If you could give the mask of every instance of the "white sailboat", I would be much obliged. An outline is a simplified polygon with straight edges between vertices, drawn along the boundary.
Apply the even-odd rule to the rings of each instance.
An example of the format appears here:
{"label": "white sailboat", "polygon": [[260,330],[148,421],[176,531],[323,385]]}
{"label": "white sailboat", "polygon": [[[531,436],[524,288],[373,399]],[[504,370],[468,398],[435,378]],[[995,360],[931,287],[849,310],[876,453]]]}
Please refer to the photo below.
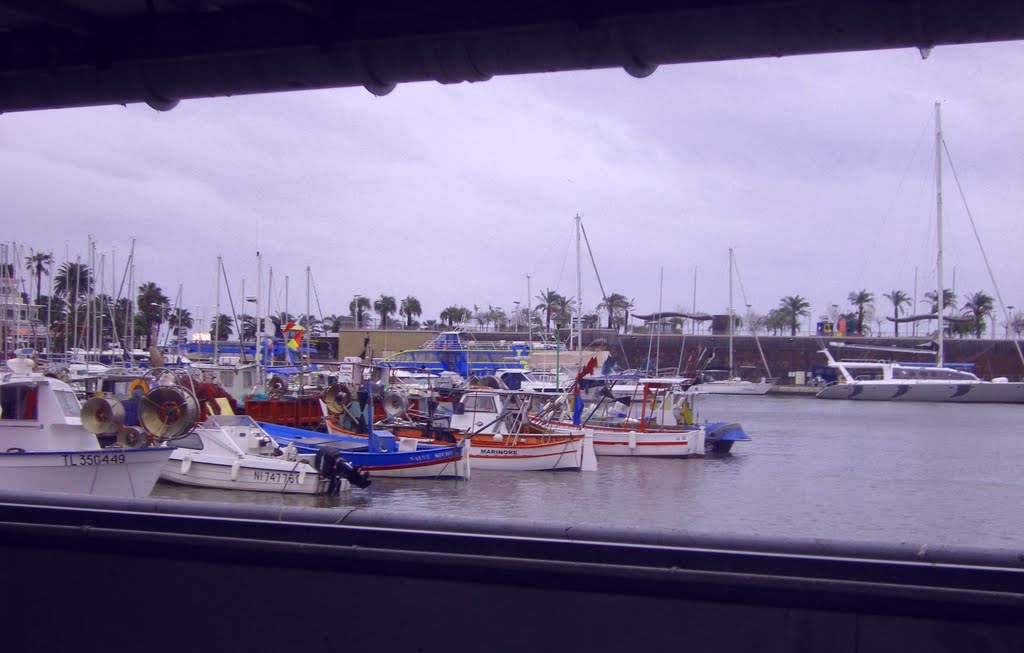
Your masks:
{"label": "white sailboat", "polygon": [[826,387],[817,394],[817,398],[894,401],[917,401],[971,403],[1024,403],[1024,383],[1011,383],[1004,377],[985,382],[970,372],[947,365],[944,360],[944,310],[942,200],[942,157],[943,143],[940,104],[935,103],[936,136],[937,274],[936,315],[938,329],[936,363],[932,365],[879,361],[837,361],[827,349],[822,351],[831,367],[837,370],[839,381]]}
{"label": "white sailboat", "polygon": [[707,394],[754,395],[765,395],[773,385],[769,380],[763,378],[760,382],[754,382],[742,379],[735,375],[733,341],[734,337],[735,319],[733,303],[733,283],[734,253],[733,249],[729,247],[729,293],[728,322],[728,373],[726,378],[716,378],[713,371],[706,371],[702,373],[703,379],[693,386],[692,391],[696,393]]}

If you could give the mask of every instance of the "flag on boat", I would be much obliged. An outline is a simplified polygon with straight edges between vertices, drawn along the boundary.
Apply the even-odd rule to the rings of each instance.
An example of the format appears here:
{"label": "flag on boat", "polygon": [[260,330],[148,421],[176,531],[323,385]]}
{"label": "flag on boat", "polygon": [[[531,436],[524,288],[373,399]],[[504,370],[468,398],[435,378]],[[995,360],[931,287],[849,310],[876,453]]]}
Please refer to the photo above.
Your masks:
{"label": "flag on boat", "polygon": [[294,332],[294,335],[287,341],[286,346],[289,350],[298,351],[300,347],[305,328],[292,322],[289,322],[284,329],[285,334],[290,332]]}
{"label": "flag on boat", "polygon": [[580,389],[581,383],[584,377],[592,373],[596,367],[597,363],[596,357],[592,357],[577,375],[574,390],[574,399],[572,423],[575,425],[580,425],[583,408],[583,400],[580,393]]}
{"label": "flag on boat", "polygon": [[[294,364],[295,362],[295,352],[299,351],[305,328],[293,322],[289,322],[283,329],[287,340],[285,345],[289,361]],[[290,338],[288,336],[289,332],[293,334]]]}

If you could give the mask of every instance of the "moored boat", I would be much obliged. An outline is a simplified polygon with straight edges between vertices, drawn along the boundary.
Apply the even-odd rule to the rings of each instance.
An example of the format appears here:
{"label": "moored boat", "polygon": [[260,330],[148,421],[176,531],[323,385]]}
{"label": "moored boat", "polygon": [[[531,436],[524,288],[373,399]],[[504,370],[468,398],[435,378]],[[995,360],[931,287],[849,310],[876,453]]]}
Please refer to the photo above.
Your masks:
{"label": "moored boat", "polygon": [[470,443],[470,458],[473,469],[516,471],[572,470],[591,471],[596,470],[596,459],[594,455],[594,436],[580,428],[557,431],[532,423],[529,417],[528,395],[506,391],[476,389],[466,392],[455,404],[450,426]]}
{"label": "moored boat", "polygon": [[163,446],[131,447],[123,440],[103,448],[96,435],[83,428],[80,404],[71,387],[63,381],[35,372],[30,350],[20,350],[17,358],[6,361],[9,372],[0,379],[0,437],[4,442],[0,454],[0,488],[11,490],[138,497],[148,496],[173,450]]}
{"label": "moored boat", "polygon": [[161,474],[161,479],[178,484],[220,489],[306,494],[335,494],[355,483],[364,488],[370,483],[364,479],[360,481],[360,469],[331,469],[321,471],[314,456],[283,450],[270,434],[247,415],[215,415],[174,441],[175,449]]}
{"label": "moored boat", "polygon": [[[576,379],[581,392],[548,406],[538,415],[532,417],[533,422],[561,432],[582,428],[593,431],[595,453],[599,456],[622,456],[682,458],[701,457],[708,453],[728,453],[736,441],[751,440],[739,424],[730,422],[695,423],[692,412],[692,403],[697,393],[679,390],[675,379],[650,378],[637,380],[631,385],[600,377],[585,379]],[[585,394],[591,398],[590,402],[582,400]]]}
{"label": "moored boat", "polygon": [[370,474],[374,478],[397,478],[470,479],[469,446],[464,444],[431,443],[420,438],[396,436],[393,432],[375,431],[371,436],[337,430],[329,435],[275,424],[261,424],[262,428],[279,443],[303,453],[309,454],[328,449],[337,451],[340,457]]}

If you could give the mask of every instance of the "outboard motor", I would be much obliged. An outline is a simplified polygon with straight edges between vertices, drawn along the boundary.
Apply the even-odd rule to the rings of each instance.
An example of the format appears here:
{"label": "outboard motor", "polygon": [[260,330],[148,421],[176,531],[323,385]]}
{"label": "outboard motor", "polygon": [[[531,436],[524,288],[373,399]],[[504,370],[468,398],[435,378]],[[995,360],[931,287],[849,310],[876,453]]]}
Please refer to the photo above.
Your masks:
{"label": "outboard motor", "polygon": [[341,479],[344,478],[357,487],[364,489],[370,485],[369,474],[361,471],[359,467],[351,464],[342,457],[340,450],[326,447],[321,447],[315,455],[314,465],[321,475],[328,480],[328,487],[325,493],[328,497],[340,494],[341,484]]}

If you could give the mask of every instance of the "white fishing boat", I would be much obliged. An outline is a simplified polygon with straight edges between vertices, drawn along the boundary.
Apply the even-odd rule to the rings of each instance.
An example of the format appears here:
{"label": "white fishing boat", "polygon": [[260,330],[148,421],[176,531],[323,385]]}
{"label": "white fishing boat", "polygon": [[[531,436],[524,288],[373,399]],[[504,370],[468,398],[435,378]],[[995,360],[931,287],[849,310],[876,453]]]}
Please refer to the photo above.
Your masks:
{"label": "white fishing boat", "polygon": [[678,419],[682,404],[676,406],[673,396],[675,385],[668,379],[638,379],[630,385],[619,380],[598,377],[590,381],[591,387],[606,389],[603,393],[586,392],[594,401],[584,402],[577,408],[572,394],[533,418],[533,423],[563,434],[583,427],[592,432],[595,454],[599,456],[628,456],[684,458],[705,456],[705,429],[700,426],[682,423]]}
{"label": "white fishing boat", "polygon": [[162,446],[135,448],[125,445],[126,441],[103,447],[95,434],[83,428],[80,404],[71,386],[60,380],[36,372],[31,350],[20,350],[16,358],[7,361],[8,372],[0,378],[0,438],[3,444],[0,450],[0,487],[9,490],[138,497],[148,496],[172,452],[170,448]]}
{"label": "white fishing boat", "polygon": [[[214,415],[172,443],[175,448],[160,476],[163,480],[183,485],[220,489],[306,494],[326,494],[331,481],[328,475],[322,475],[316,467],[313,455],[295,453],[294,449],[284,449],[248,415]],[[338,491],[349,489],[350,479],[340,477],[336,482]]]}
{"label": "white fishing boat", "polygon": [[550,470],[574,470],[591,471],[596,470],[592,436],[578,428],[557,433],[531,423],[529,416],[529,402],[526,395],[507,391],[477,389],[466,392],[455,405],[450,424],[470,446],[469,459],[473,470],[535,471]]}

